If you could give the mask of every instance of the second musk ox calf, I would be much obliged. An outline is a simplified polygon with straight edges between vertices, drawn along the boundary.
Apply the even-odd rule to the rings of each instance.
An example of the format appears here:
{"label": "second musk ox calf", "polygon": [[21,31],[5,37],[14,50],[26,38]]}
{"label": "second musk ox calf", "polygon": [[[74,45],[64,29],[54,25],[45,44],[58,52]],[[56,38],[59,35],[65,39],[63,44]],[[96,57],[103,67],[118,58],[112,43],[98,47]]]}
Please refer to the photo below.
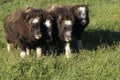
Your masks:
{"label": "second musk ox calf", "polygon": [[[63,49],[59,47],[61,46],[57,46],[62,44],[59,44],[60,40],[58,36],[58,31],[57,22],[57,18],[54,13],[53,8],[54,6],[54,8],[59,6],[55,5],[54,5],[49,7],[45,9],[44,10],[44,16],[43,14],[44,18],[44,24],[47,28],[48,33],[49,31],[49,36],[51,36],[52,40],[47,46],[46,46],[49,53],[53,53],[55,49],[55,52],[57,49],[57,54],[63,51],[60,49]],[[54,47],[54,48],[53,49],[53,47]]]}
{"label": "second musk ox calf", "polygon": [[75,23],[73,29],[73,34],[72,32],[73,38],[73,39],[76,43],[78,52],[82,47],[81,38],[84,31],[84,30],[89,23],[89,10],[88,5],[72,5],[74,6],[68,5],[70,6],[63,6],[63,8],[65,8],[70,11],[72,11],[70,12],[74,15],[75,19]]}
{"label": "second musk ox calf", "polygon": [[[55,46],[61,48],[61,46],[59,45],[63,44],[64,45],[65,53],[66,57],[69,58],[71,57],[71,54],[70,43],[72,39],[72,29],[74,22],[74,17],[72,13],[68,10],[64,8],[59,5],[55,5],[51,6],[47,8],[47,12],[49,12],[56,21],[56,24],[53,26],[57,28],[56,30],[58,31],[54,31],[54,30],[52,31],[57,33],[55,33],[51,36],[56,37],[53,39],[59,38],[61,42],[59,42],[61,43],[57,42],[57,40],[54,40],[57,45]],[[50,21],[51,20],[46,20],[46,26],[48,26],[52,24]]]}
{"label": "second musk ox calf", "polygon": [[29,49],[35,48],[37,53],[37,56],[38,58],[41,57],[42,49],[43,46],[48,39],[49,42],[49,36],[46,30],[46,28],[43,24],[43,10],[34,8],[32,7],[24,7],[26,8],[22,8],[9,14],[3,19],[4,27],[6,35],[7,45],[8,51],[10,51],[11,45],[12,44],[17,44],[20,50],[20,55],[21,57],[25,57],[26,53],[26,50]]}

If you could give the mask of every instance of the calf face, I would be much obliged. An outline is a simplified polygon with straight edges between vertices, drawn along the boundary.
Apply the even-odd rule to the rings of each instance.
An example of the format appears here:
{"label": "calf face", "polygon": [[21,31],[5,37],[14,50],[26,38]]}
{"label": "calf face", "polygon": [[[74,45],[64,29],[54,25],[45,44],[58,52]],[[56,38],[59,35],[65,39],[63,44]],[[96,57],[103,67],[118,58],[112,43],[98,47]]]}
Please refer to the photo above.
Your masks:
{"label": "calf face", "polygon": [[46,25],[47,31],[48,33],[52,41],[53,39],[52,33],[53,29],[54,19],[52,15],[53,14],[48,14],[50,13],[44,15],[45,22],[44,20],[44,23],[45,27]]}
{"label": "calf face", "polygon": [[[42,37],[42,33],[41,30],[43,26],[42,24],[43,18],[43,11],[40,9],[36,9],[32,8],[34,9],[28,7],[28,8],[25,12],[25,19],[28,23],[29,30],[32,35],[35,39],[40,39]],[[29,11],[29,9],[30,9],[30,10]]]}
{"label": "calf face", "polygon": [[72,37],[71,39],[72,33],[72,28],[74,21],[74,19],[72,15],[70,15],[68,16],[67,14],[63,16],[59,16],[59,21],[58,25],[59,23],[58,29],[59,27],[59,35],[62,40],[67,42],[71,41]]}
{"label": "calf face", "polygon": [[74,6],[74,13],[78,20],[81,20],[79,21],[80,23],[80,24],[84,25],[88,23],[88,7],[85,5],[81,6]]}
{"label": "calf face", "polygon": [[70,41],[71,39],[72,27],[73,24],[71,20],[64,20],[62,25],[63,29],[62,33],[63,31],[63,35],[64,37],[66,42]]}
{"label": "calf face", "polygon": [[29,23],[30,28],[29,26],[31,32],[35,39],[40,39],[42,36],[41,32],[40,21],[39,17],[35,18],[32,18]]}

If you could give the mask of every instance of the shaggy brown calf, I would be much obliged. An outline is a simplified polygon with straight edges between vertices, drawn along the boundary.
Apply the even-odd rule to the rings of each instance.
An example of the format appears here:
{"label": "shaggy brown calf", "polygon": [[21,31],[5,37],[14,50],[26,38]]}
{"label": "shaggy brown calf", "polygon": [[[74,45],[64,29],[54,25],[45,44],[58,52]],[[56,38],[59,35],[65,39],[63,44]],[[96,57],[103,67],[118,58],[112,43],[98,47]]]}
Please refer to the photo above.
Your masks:
{"label": "shaggy brown calf", "polygon": [[11,13],[6,16],[5,17],[3,21],[4,25],[4,27],[6,35],[7,45],[8,51],[10,51],[10,47],[13,43],[17,44],[20,50],[20,55],[21,57],[25,57],[26,53],[26,49],[30,49],[35,48],[37,53],[37,57],[41,57],[42,49],[42,47],[47,39],[49,39],[48,33],[46,32],[46,28],[43,24],[43,11],[41,9],[37,9],[32,7],[25,7]]}
{"label": "shaggy brown calf", "polygon": [[79,51],[82,47],[82,45],[81,38],[84,31],[84,30],[89,23],[89,9],[87,5],[77,5],[71,6],[72,5],[68,6],[64,6],[62,7],[70,11],[72,11],[70,12],[74,15],[75,21],[73,29],[72,38],[73,38],[73,42],[76,42],[77,51]]}
{"label": "shaggy brown calf", "polygon": [[58,31],[57,22],[57,18],[53,12],[53,10],[52,12],[53,8],[58,7],[60,6],[55,5],[53,6],[51,6],[45,9],[44,12],[44,21],[45,19],[44,24],[46,26],[50,36],[51,36],[52,40],[47,46],[48,50],[49,53],[53,53],[54,51],[58,53],[56,54],[58,54],[64,51],[62,49],[61,46],[57,46],[62,44],[58,42],[62,42],[61,41],[58,36]]}

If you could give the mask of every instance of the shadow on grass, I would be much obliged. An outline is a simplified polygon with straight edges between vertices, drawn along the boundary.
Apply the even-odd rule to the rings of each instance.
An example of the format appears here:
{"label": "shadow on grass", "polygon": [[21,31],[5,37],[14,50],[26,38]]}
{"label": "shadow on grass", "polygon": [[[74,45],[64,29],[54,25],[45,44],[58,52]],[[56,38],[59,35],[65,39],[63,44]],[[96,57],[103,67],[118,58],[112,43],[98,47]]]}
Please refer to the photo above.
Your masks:
{"label": "shadow on grass", "polygon": [[108,30],[92,30],[90,31],[85,31],[82,37],[83,44],[85,49],[90,49],[88,50],[93,49],[97,49],[97,47],[101,45],[110,46],[116,45],[120,40],[120,32],[116,32]]}

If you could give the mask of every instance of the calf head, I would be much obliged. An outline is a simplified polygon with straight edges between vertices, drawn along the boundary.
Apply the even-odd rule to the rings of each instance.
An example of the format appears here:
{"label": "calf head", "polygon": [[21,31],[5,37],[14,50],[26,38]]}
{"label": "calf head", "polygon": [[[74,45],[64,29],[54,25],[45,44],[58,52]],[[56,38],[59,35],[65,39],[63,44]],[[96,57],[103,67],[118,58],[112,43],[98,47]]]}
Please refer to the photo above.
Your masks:
{"label": "calf head", "polygon": [[32,18],[29,22],[29,28],[31,33],[34,37],[36,39],[40,39],[42,36],[41,32],[40,21],[39,17],[35,17],[37,18]]}
{"label": "calf head", "polygon": [[73,7],[74,11],[73,11],[75,15],[75,16],[79,21],[81,25],[85,25],[89,23],[89,19],[88,10],[88,6],[86,5],[78,5]]}
{"label": "calf head", "polygon": [[47,11],[44,15],[44,25],[46,26],[47,30],[48,33],[51,39],[52,42],[53,38],[52,33],[55,22],[56,22],[54,17],[51,13],[47,13]]}
{"label": "calf head", "polygon": [[74,22],[74,18],[72,14],[66,14],[61,16],[60,14],[58,21],[59,37],[62,38],[60,39],[66,42],[70,42],[71,40],[72,33],[72,29]]}
{"label": "calf head", "polygon": [[39,9],[28,7],[25,12],[25,20],[27,21],[29,29],[30,32],[35,39],[40,39],[42,36],[42,32],[41,31],[43,30],[41,30],[43,26],[42,24],[43,18],[43,11],[40,9]]}

